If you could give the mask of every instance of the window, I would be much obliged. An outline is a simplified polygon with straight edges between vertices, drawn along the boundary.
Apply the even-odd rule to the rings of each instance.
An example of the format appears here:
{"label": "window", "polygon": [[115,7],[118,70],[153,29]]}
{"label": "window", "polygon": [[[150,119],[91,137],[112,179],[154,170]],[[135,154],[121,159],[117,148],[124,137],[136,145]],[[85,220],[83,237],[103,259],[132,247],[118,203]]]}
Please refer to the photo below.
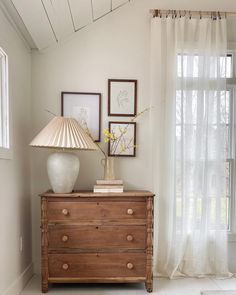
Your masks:
{"label": "window", "polygon": [[[234,54],[230,53],[226,56],[217,61],[213,56],[210,60],[209,70],[211,81],[209,82],[207,94],[213,101],[212,105],[220,109],[218,116],[216,110],[213,110],[212,114],[209,118],[209,127],[208,136],[215,136],[214,132],[218,128],[219,131],[219,125],[226,126],[226,143],[225,150],[227,157],[225,165],[226,173],[226,199],[225,192],[222,192],[221,213],[222,229],[226,223],[229,231],[233,231],[235,201],[234,194],[235,180],[234,182],[235,150],[234,112],[235,106],[234,91],[236,84],[234,74]],[[181,222],[182,210],[181,185],[182,181],[181,176],[181,161],[177,161],[181,156],[182,148],[181,146],[183,143],[181,139],[183,132],[191,132],[196,137],[197,118],[195,116],[195,112],[197,107],[198,91],[202,91],[202,95],[204,102],[206,97],[206,91],[197,89],[198,78],[202,76],[198,72],[202,70],[199,65],[202,57],[197,55],[193,56],[189,56],[186,54],[179,55],[177,61],[177,75],[180,79],[179,83],[186,83],[186,87],[184,91],[178,90],[177,84],[176,99],[176,186],[176,208],[177,222]],[[199,217],[199,223],[201,222],[202,206],[202,198],[191,198],[192,191],[189,191],[190,204],[196,201],[196,209],[195,216]],[[227,83],[227,93],[222,88],[222,94],[217,97],[219,93],[219,80],[213,80],[218,76],[226,79]],[[214,195],[209,198],[211,203],[212,220],[214,219],[215,205],[216,207]],[[193,117],[189,118],[185,109],[187,104],[191,104]],[[191,152],[189,158],[187,158],[189,171],[194,168],[191,165]],[[211,185],[214,186],[216,181],[213,173],[211,176]],[[191,103],[187,100],[191,96]],[[209,164],[209,170],[212,168]],[[211,164],[214,165],[214,160]],[[220,102],[218,105],[218,98]]]}
{"label": "window", "polygon": [[[178,55],[177,67],[177,71],[178,77],[191,78],[195,78],[199,77],[199,73],[200,69],[199,62],[202,57],[197,55],[193,56],[189,56],[185,54],[181,55]],[[220,75],[221,77],[232,78],[233,72],[232,54],[228,54],[227,57],[223,57],[223,55],[220,59],[220,71],[221,71]],[[211,75],[210,75],[212,78],[216,77],[217,64],[217,60],[213,57],[211,58],[210,71]],[[188,72],[187,66],[187,62],[188,63],[192,64],[192,68],[191,72]]]}
{"label": "window", "polygon": [[0,157],[3,158],[8,158],[8,156],[10,151],[9,122],[9,106],[8,85],[8,58],[5,52],[0,48]]}

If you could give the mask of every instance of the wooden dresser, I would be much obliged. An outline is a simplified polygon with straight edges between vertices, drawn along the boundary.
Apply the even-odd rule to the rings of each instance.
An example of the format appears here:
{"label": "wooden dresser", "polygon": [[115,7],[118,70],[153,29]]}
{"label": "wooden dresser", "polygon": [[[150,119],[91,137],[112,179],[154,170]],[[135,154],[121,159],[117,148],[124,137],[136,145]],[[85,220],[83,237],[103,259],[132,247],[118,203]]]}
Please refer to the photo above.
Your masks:
{"label": "wooden dresser", "polygon": [[123,193],[108,193],[74,192],[70,194],[56,194],[51,192],[47,192],[41,195],[41,207],[42,271],[42,292],[47,293],[49,283],[75,282],[88,283],[102,283],[107,282],[112,283],[145,282],[146,288],[148,292],[152,292],[153,286],[152,264],[153,246],[153,193],[146,191],[128,191]]}

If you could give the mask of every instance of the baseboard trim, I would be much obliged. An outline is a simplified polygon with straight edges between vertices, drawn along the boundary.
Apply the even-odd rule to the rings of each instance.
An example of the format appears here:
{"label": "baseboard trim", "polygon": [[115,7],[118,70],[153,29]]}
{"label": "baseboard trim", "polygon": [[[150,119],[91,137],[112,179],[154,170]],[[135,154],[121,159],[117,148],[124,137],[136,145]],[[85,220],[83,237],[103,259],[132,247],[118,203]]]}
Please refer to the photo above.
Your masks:
{"label": "baseboard trim", "polygon": [[33,274],[33,263],[31,263],[21,274],[8,288],[6,291],[4,291],[2,295],[19,295],[29,280],[32,278]]}

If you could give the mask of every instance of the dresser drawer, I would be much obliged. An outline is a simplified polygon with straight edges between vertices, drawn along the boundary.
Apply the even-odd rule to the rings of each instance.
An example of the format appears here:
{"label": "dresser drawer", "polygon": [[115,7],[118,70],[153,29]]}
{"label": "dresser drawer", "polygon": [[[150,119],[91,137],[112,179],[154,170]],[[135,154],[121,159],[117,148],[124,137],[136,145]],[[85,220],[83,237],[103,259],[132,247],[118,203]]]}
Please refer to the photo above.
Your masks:
{"label": "dresser drawer", "polygon": [[146,203],[141,201],[139,202],[123,202],[115,201],[117,202],[101,201],[90,201],[86,202],[80,201],[64,201],[58,202],[48,201],[48,220],[52,221],[79,220],[101,220],[110,219],[114,220],[121,219],[146,219]]}
{"label": "dresser drawer", "polygon": [[146,241],[146,226],[74,226],[58,225],[54,226],[49,226],[49,248],[58,248],[81,249],[145,249]]}
{"label": "dresser drawer", "polygon": [[49,277],[53,278],[57,277],[64,278],[84,278],[121,277],[145,277],[146,273],[146,253],[104,253],[106,254],[100,253],[96,254],[92,253],[90,254],[49,254]]}

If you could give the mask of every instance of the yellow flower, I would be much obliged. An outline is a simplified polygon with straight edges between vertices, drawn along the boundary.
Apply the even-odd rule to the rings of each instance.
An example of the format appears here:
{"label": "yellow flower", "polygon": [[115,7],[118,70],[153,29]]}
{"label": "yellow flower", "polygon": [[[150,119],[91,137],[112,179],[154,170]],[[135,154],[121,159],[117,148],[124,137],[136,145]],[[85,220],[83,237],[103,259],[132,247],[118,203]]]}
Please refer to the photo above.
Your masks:
{"label": "yellow flower", "polygon": [[104,129],[103,132],[105,136],[108,136],[109,132],[109,130],[108,129]]}

